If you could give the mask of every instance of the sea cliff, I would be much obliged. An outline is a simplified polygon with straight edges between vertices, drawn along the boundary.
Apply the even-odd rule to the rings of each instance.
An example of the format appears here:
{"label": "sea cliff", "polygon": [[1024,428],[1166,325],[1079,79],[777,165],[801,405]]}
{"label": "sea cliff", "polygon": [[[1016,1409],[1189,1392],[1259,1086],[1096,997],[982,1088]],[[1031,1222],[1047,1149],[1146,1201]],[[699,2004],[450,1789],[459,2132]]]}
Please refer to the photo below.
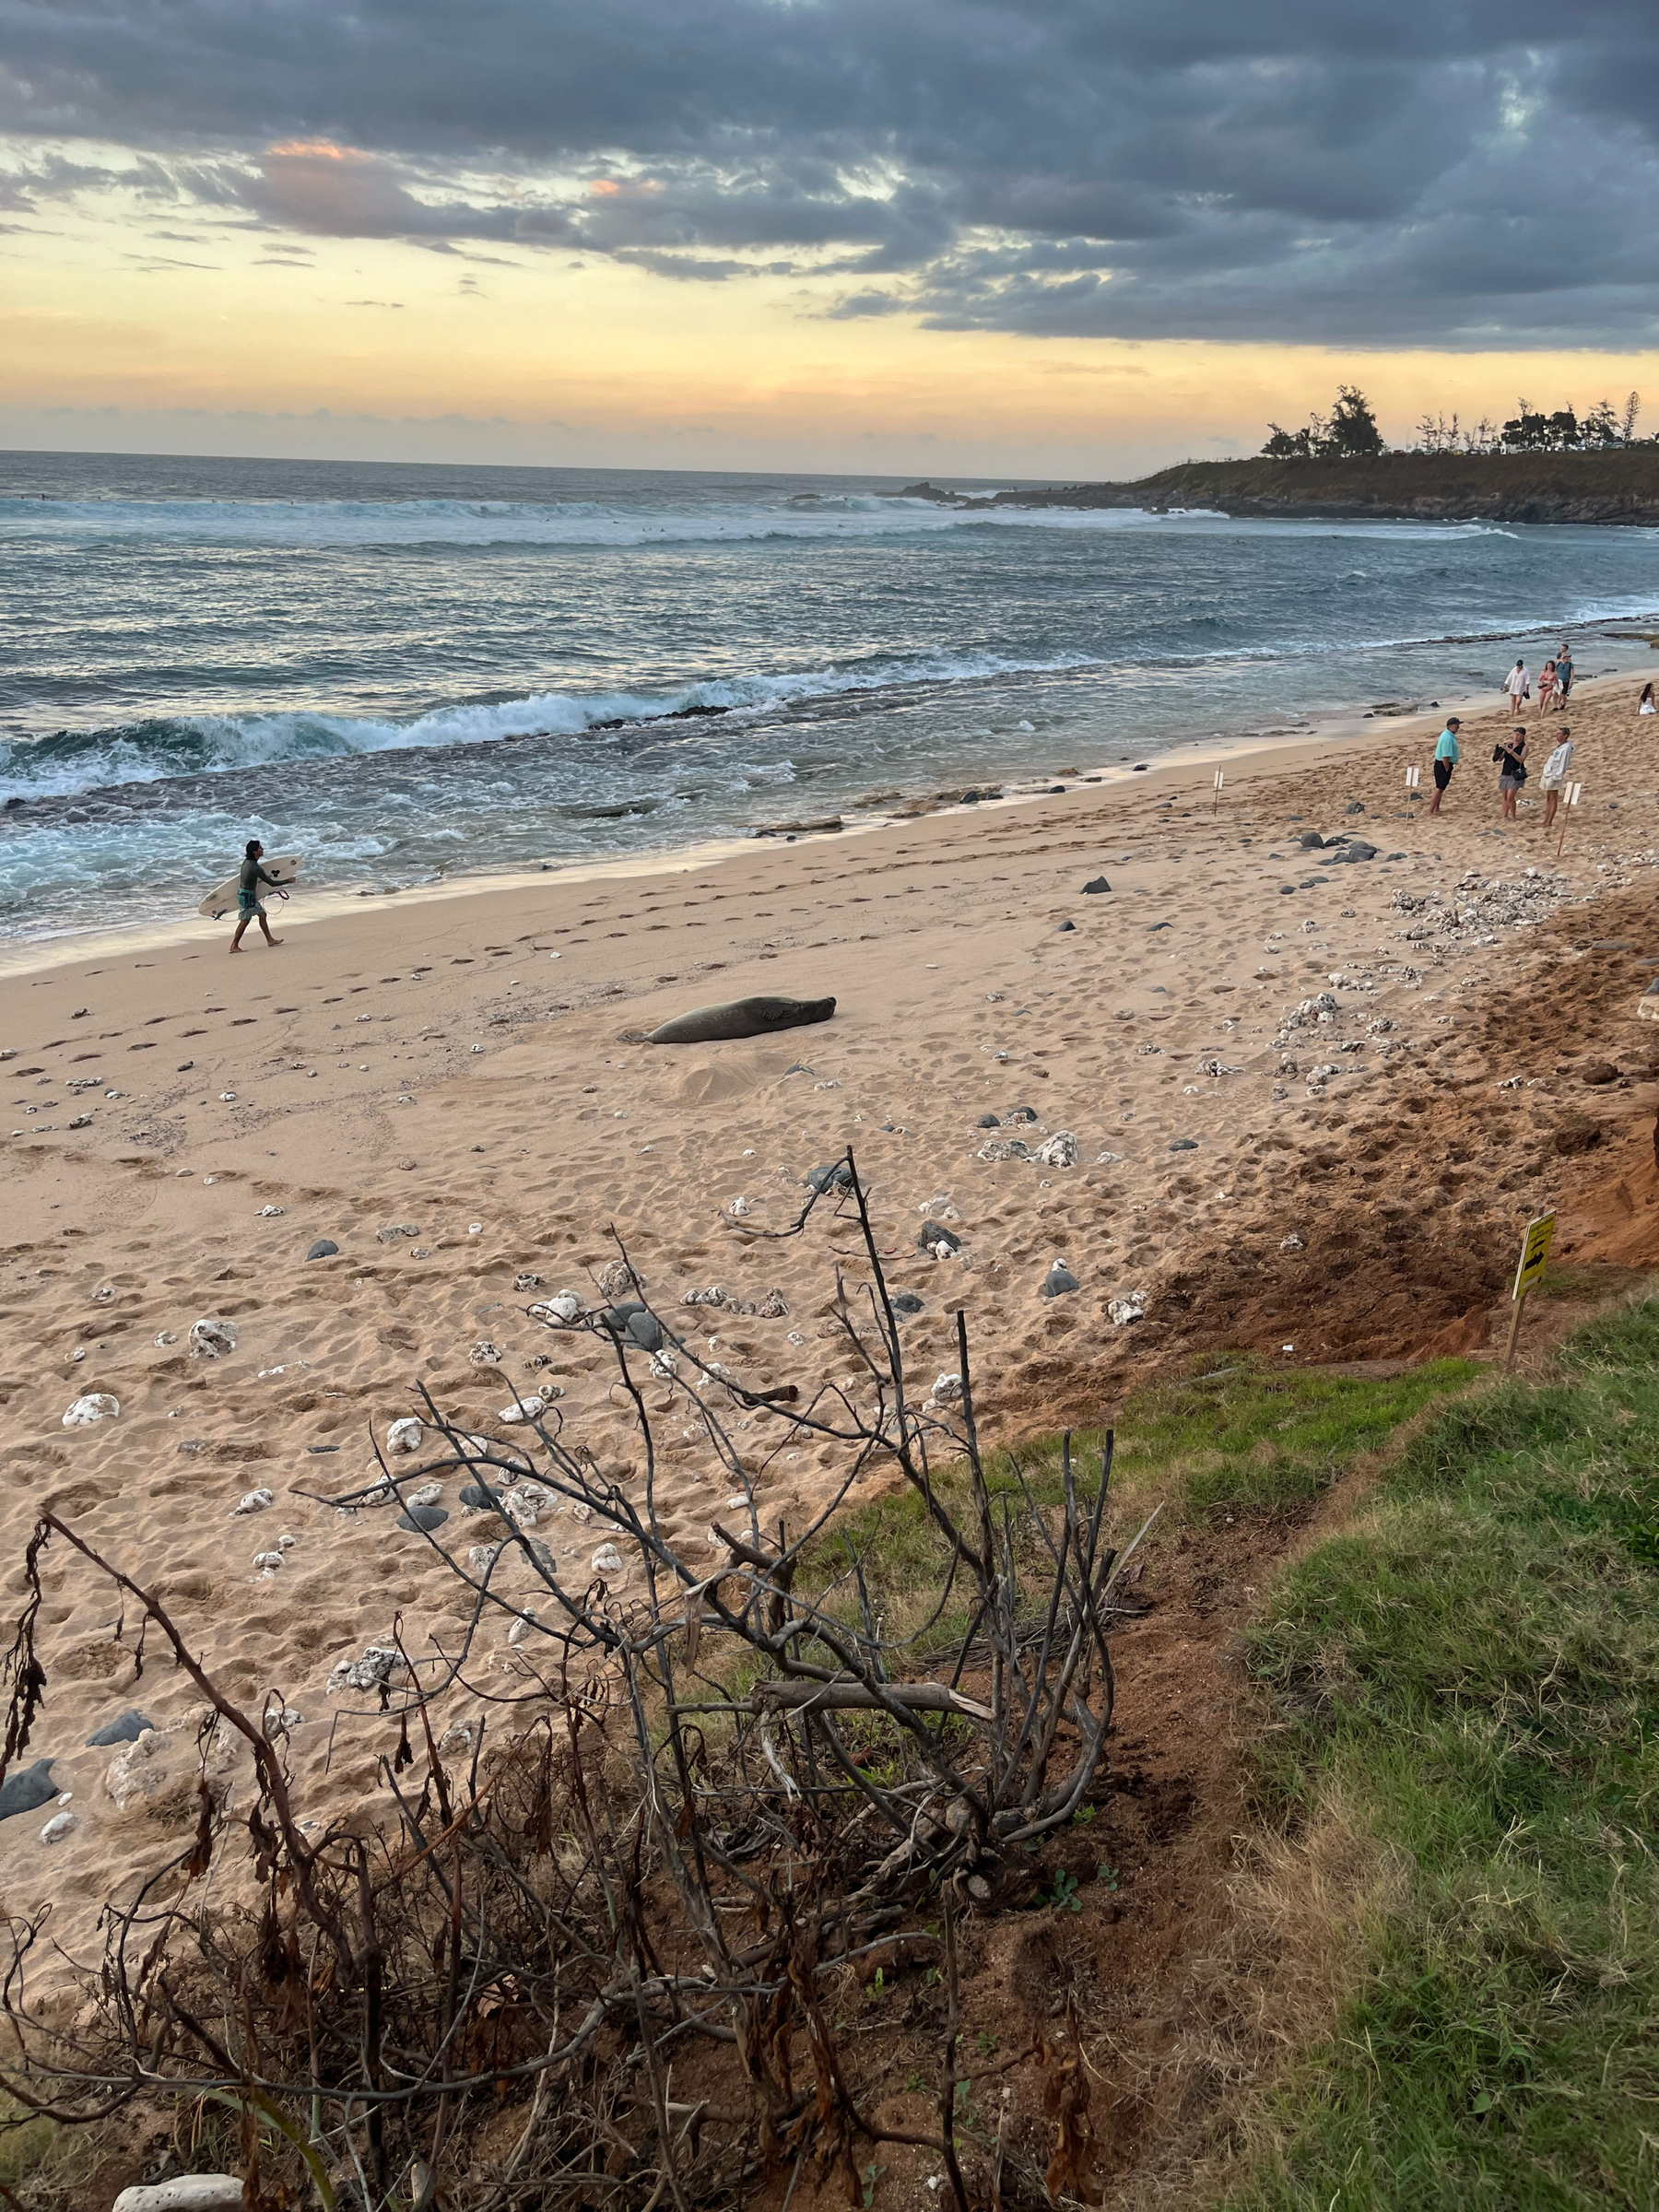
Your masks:
{"label": "sea cliff", "polygon": [[1643,446],[1578,453],[1459,455],[1399,453],[1362,461],[1252,460],[1182,463],[1135,482],[1086,484],[1002,491],[981,500],[959,499],[921,485],[908,488],[912,496],[935,496],[963,506],[1178,509],[1206,508],[1241,516],[1307,518],[1335,516],[1551,524],[1659,524],[1659,447]]}

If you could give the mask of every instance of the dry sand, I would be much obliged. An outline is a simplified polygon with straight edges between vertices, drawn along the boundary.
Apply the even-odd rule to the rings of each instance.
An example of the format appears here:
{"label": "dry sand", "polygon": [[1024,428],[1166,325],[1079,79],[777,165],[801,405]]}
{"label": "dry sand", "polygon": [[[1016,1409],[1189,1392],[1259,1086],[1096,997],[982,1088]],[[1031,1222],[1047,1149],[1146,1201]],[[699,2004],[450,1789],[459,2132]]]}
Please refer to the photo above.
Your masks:
{"label": "dry sand", "polygon": [[[747,1238],[794,1216],[807,1171],[854,1147],[894,1284],[924,1300],[905,1339],[922,1382],[955,1369],[955,1308],[968,1313],[983,1417],[1004,1437],[1109,1414],[1161,1361],[1231,1341],[1297,1361],[1398,1355],[1484,1343],[1526,1218],[1573,1191],[1652,1093],[1636,996],[1659,968],[1659,766],[1630,679],[1584,686],[1571,714],[1587,794],[1559,867],[1540,829],[1544,724],[1519,826],[1500,830],[1490,714],[1465,724],[1464,765],[1440,819],[1404,795],[1405,764],[1428,761],[1439,720],[1235,759],[1215,812],[1209,765],[1171,768],[1030,805],[942,814],[857,837],[757,844],[717,865],[602,878],[542,876],[505,889],[306,917],[303,897],[272,912],[286,944],[225,959],[229,929],[192,924],[175,938],[0,977],[6,1217],[0,1318],[6,1482],[0,1516],[8,1591],[41,1500],[170,1606],[230,1695],[288,1707],[297,1800],[309,1818],[384,1806],[374,1772],[394,1724],[335,1717],[329,1670],[402,1624],[411,1651],[458,1629],[457,1589],[424,1540],[373,1511],[346,1520],[305,1494],[348,1491],[373,1470],[368,1438],[413,1408],[418,1381],[471,1428],[545,1380],[563,1385],[565,1422],[626,1480],[634,1454],[599,1347],[547,1334],[526,1308],[567,1287],[591,1299],[619,1231],[656,1304],[710,1356],[768,1387],[823,1374],[830,1266],[855,1241],[821,1217],[794,1242]],[[85,1950],[96,1909],[194,1821],[194,1690],[154,1654],[139,1684],[108,1591],[53,1546],[41,1629],[50,1687],[32,1742],[80,1825],[43,1844],[51,1805],[0,1825],[0,1882],[10,1912],[54,1900],[60,1936]],[[769,1040],[668,1050],[618,1041],[689,1007],[753,992],[838,996],[835,1020]],[[670,1418],[659,1496],[668,1529],[700,1558],[731,1483]],[[169,1735],[123,1810],[88,1735],[133,1705]],[[833,1487],[832,1455],[806,1446],[766,1458],[761,1501],[796,1521]],[[1346,865],[1298,845],[1304,829],[1368,838],[1379,857]],[[1033,1147],[1072,1135],[1075,1166],[982,1155],[1012,1138]],[[193,1358],[187,1333],[205,1315],[234,1324],[233,1353]],[[1627,1072],[1588,1089],[1559,1057],[1594,1046]],[[120,1417],[65,1430],[65,1409],[92,1391],[119,1400]],[[564,1558],[591,1551],[594,1534],[555,1517],[542,1528]],[[961,1237],[961,1257],[935,1261],[917,1242],[928,1218]],[[710,1285],[773,1318],[679,1301]],[[450,1493],[441,1539],[465,1550],[470,1517]],[[1082,1288],[1051,1301],[1040,1286],[1061,1255]],[[255,1484],[275,1493],[260,1515],[231,1512]]]}

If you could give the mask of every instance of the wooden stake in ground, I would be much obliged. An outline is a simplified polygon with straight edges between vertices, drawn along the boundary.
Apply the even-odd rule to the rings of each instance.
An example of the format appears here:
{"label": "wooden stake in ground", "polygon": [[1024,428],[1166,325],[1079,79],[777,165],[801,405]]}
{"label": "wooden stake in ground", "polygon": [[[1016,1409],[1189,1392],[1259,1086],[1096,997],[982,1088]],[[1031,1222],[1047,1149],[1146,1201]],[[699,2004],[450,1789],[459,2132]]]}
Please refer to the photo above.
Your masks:
{"label": "wooden stake in ground", "polygon": [[1218,769],[1215,773],[1214,783],[1215,797],[1212,806],[1213,815],[1218,811],[1219,796],[1224,787],[1224,772]]}
{"label": "wooden stake in ground", "polygon": [[1530,1290],[1543,1276],[1547,1265],[1556,1223],[1556,1215],[1553,1210],[1530,1221],[1526,1230],[1512,1292],[1513,1314],[1505,1359],[1505,1372],[1512,1370],[1525,1300]]}
{"label": "wooden stake in ground", "polygon": [[1572,782],[1566,786],[1562,795],[1561,818],[1561,830],[1558,843],[1558,861],[1560,856],[1571,812],[1580,802],[1583,788],[1583,782]]}

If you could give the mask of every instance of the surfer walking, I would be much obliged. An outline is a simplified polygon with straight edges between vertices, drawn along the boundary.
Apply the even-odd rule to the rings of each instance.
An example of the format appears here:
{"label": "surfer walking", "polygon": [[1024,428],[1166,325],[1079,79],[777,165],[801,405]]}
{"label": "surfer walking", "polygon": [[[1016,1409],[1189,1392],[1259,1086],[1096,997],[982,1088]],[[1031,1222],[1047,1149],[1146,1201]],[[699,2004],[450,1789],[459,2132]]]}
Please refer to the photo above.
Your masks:
{"label": "surfer walking", "polygon": [[240,871],[237,899],[238,921],[229,949],[233,954],[240,950],[242,937],[252,921],[257,920],[268,946],[276,947],[284,941],[273,936],[269,927],[265,908],[259,895],[261,887],[270,887],[285,899],[287,895],[278,879],[265,872],[259,865],[264,853],[263,844],[256,839],[248,841]]}

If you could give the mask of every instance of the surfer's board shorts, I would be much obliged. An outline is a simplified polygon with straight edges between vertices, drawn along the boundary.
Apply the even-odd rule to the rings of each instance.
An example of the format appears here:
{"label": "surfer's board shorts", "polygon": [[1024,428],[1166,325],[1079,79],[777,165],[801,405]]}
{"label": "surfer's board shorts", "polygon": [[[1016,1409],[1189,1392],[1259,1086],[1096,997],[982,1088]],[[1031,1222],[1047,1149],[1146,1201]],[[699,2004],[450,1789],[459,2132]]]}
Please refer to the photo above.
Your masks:
{"label": "surfer's board shorts", "polygon": [[255,918],[265,919],[265,909],[255,891],[239,890],[237,900],[239,917],[245,920]]}
{"label": "surfer's board shorts", "polygon": [[1442,793],[1448,788],[1454,764],[1447,759],[1436,759],[1433,763],[1433,776],[1437,789]]}

